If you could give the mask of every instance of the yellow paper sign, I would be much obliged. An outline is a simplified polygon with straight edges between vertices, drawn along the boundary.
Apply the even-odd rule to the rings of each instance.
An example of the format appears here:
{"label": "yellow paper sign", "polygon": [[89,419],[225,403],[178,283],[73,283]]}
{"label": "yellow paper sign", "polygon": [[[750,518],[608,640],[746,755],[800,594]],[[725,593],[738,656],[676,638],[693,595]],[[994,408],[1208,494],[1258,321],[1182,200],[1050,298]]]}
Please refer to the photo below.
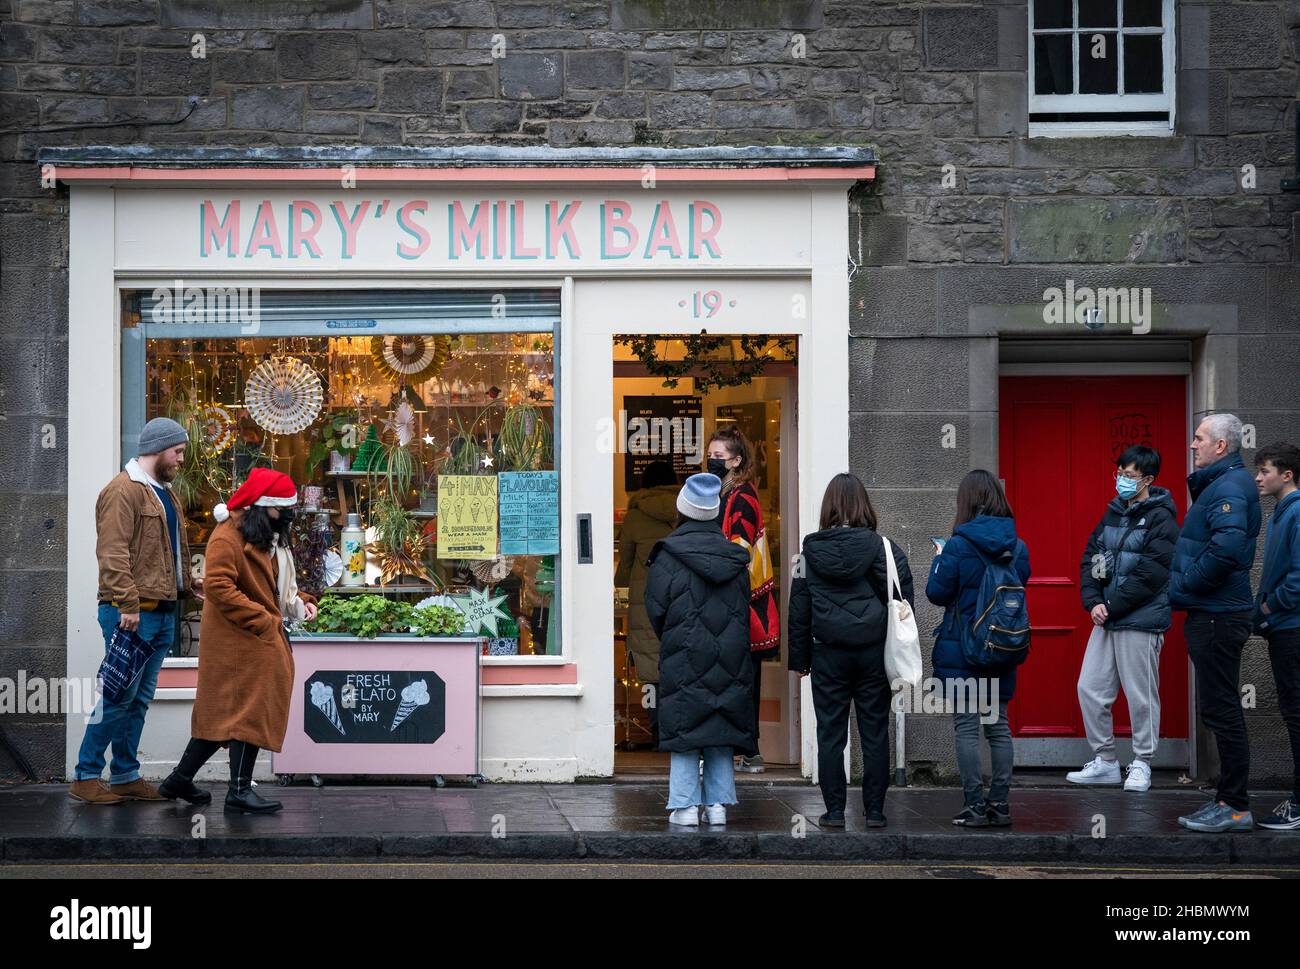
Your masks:
{"label": "yellow paper sign", "polygon": [[439,475],[438,483],[437,558],[442,559],[492,559],[497,553],[497,504],[498,498],[497,479],[495,475]]}

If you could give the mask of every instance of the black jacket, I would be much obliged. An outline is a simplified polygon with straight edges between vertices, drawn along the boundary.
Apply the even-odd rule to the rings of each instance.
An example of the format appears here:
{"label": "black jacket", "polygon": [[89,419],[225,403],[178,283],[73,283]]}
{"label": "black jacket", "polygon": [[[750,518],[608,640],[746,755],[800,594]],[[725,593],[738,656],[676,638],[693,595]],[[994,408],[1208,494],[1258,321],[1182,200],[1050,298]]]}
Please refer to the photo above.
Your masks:
{"label": "black jacket", "polygon": [[749,633],[749,557],[745,549],[725,539],[717,522],[689,521],[656,544],[650,553],[644,603],[652,628],[660,640],[658,704],[659,750],[689,751],[712,746],[726,746],[749,756],[757,752],[753,721],[752,680]]}
{"label": "black jacket", "polygon": [[1171,625],[1169,594],[1170,568],[1179,533],[1175,506],[1168,490],[1152,486],[1147,499],[1131,504],[1117,496],[1110,503],[1087,543],[1080,565],[1080,586],[1083,605],[1087,611],[1104,602],[1108,612],[1105,629],[1133,629],[1164,633]]}
{"label": "black jacket", "polygon": [[[887,592],[887,566],[882,538],[867,527],[834,527],[809,534],[804,540],[802,554],[792,582],[789,610],[789,669],[801,673],[811,668],[813,642],[858,649],[882,648],[887,629],[887,616],[884,605]],[[907,559],[898,545],[891,542],[902,592],[909,604],[913,603],[913,583]]]}

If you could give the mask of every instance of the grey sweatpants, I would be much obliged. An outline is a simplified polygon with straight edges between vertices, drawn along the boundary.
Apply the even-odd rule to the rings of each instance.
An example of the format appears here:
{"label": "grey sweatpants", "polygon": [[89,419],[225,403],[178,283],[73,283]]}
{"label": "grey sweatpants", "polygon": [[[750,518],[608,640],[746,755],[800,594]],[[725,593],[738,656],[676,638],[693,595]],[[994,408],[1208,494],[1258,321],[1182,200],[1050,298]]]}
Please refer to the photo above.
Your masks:
{"label": "grey sweatpants", "polygon": [[1078,696],[1088,740],[1096,755],[1107,761],[1116,761],[1111,708],[1122,686],[1127,703],[1132,727],[1134,758],[1149,762],[1158,746],[1160,707],[1158,665],[1165,634],[1129,629],[1108,630],[1094,625],[1087,645],[1077,687]]}

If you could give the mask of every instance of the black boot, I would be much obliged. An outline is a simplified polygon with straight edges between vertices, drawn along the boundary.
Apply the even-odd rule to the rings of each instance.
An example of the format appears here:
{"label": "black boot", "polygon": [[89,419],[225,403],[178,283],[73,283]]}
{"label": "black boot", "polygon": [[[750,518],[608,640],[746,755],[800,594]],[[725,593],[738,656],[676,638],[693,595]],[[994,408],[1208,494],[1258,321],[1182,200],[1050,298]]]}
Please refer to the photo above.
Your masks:
{"label": "black boot", "polygon": [[191,738],[183,755],[177,766],[158,788],[160,794],[169,800],[182,799],[192,804],[206,804],[212,800],[211,793],[194,785],[193,777],[219,747],[218,743],[201,739]]}
{"label": "black boot", "polygon": [[256,746],[240,741],[231,740],[230,747],[231,780],[225,802],[225,811],[232,812],[263,814],[275,813],[283,807],[281,802],[262,798],[252,786],[251,778],[258,750]]}

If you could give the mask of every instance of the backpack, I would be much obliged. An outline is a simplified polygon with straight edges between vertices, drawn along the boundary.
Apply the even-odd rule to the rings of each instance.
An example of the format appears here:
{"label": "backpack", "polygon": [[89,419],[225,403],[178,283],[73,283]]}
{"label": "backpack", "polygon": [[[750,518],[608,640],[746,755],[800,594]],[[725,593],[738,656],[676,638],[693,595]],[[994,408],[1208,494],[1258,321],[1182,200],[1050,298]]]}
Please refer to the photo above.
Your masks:
{"label": "backpack", "polygon": [[1025,590],[1014,565],[1017,548],[998,560],[990,560],[976,547],[976,552],[986,566],[976,600],[976,612],[970,623],[961,625],[960,640],[963,657],[969,665],[979,668],[1008,668],[1018,666],[1027,658],[1031,638]]}

